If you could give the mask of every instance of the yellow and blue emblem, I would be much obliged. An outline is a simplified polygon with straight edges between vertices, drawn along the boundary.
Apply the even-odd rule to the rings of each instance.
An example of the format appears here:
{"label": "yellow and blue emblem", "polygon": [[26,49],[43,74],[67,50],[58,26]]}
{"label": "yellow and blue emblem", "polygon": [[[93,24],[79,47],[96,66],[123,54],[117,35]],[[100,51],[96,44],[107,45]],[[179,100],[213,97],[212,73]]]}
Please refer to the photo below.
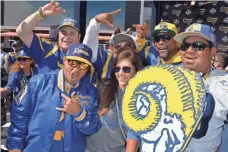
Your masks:
{"label": "yellow and blue emblem", "polygon": [[199,123],[202,116],[205,103],[205,91],[201,77],[194,72],[187,70],[182,67],[170,65],[159,65],[145,68],[145,69],[137,73],[135,77],[131,79],[125,91],[123,98],[122,113],[124,122],[127,127],[140,137],[142,145],[142,151],[183,151],[186,147]]}

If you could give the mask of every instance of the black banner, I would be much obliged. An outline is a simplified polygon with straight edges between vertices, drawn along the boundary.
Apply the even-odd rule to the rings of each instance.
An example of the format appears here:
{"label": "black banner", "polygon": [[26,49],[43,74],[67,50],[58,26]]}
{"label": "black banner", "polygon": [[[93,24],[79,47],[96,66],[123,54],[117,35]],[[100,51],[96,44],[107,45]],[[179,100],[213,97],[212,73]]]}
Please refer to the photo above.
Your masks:
{"label": "black banner", "polygon": [[181,2],[162,2],[161,5],[161,14],[159,14],[161,18],[161,21],[165,21],[167,22],[174,23],[177,27],[179,32],[183,32],[186,27],[193,23],[199,23],[206,24],[212,26],[217,38],[218,48],[220,50],[224,51],[228,51],[228,0],[224,1],[195,1],[195,5],[191,5],[191,1]]}

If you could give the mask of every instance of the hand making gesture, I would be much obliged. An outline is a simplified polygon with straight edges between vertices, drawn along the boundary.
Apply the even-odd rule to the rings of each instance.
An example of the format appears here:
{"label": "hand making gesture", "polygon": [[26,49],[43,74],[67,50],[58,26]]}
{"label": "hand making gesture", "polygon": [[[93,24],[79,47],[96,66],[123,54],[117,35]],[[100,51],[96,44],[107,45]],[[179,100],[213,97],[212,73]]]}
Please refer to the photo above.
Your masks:
{"label": "hand making gesture", "polygon": [[59,2],[55,2],[52,0],[51,1],[51,2],[43,6],[41,10],[41,15],[44,17],[57,15],[55,14],[61,14],[66,12],[66,10],[62,9]]}
{"label": "hand making gesture", "polygon": [[97,22],[107,24],[108,26],[113,27],[113,16],[114,16],[120,12],[122,10],[120,9],[117,10],[112,12],[106,13],[102,13],[95,16],[95,18]]}
{"label": "hand making gesture", "polygon": [[133,24],[132,26],[136,28],[136,36],[139,38],[144,39],[146,36],[147,31],[148,27],[148,25],[146,24],[141,25],[139,24]]}
{"label": "hand making gesture", "polygon": [[77,97],[76,96],[74,91],[71,95],[71,98],[65,95],[66,94],[62,94],[60,95],[64,98],[65,102],[63,106],[63,108],[57,108],[59,107],[55,108],[60,111],[65,112],[71,115],[73,115],[79,112],[80,112],[81,108],[80,99]]}

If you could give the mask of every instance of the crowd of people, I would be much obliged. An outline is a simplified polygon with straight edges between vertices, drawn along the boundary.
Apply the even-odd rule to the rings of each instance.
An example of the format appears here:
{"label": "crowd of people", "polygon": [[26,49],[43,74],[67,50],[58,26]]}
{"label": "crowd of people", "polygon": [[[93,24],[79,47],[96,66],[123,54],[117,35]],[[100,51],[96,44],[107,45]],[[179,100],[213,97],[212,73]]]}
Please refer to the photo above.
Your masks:
{"label": "crowd of people", "polygon": [[121,32],[117,27],[105,49],[100,48],[98,39],[101,23],[113,27],[113,17],[122,10],[99,14],[90,20],[83,42],[80,45],[80,25],[75,19],[66,18],[61,21],[58,30],[58,43],[53,43],[46,39],[38,37],[33,31],[38,24],[47,17],[66,12],[58,2],[51,1],[26,18],[16,29],[17,34],[24,45],[21,51],[16,40],[12,45],[14,51],[5,55],[1,64],[9,74],[8,82],[4,87],[0,88],[1,98],[13,93],[13,101],[10,106],[11,120],[11,125],[8,130],[7,143],[6,147],[12,152],[29,152],[33,151],[66,152],[136,152],[141,150],[142,139],[124,126],[122,118],[122,97],[130,79],[139,71],[145,67],[161,64],[171,64],[175,66],[180,66],[200,74],[204,82],[208,97],[201,122],[195,131],[185,150],[189,152],[227,152],[228,132],[228,127],[226,123],[228,114],[228,52],[217,51],[216,36],[209,25],[195,23],[186,28],[184,32],[178,33],[176,26],[172,23],[162,22],[156,25],[152,32],[153,42],[146,40],[147,25],[135,24],[136,36],[132,36],[132,29],[128,28],[126,33]]}

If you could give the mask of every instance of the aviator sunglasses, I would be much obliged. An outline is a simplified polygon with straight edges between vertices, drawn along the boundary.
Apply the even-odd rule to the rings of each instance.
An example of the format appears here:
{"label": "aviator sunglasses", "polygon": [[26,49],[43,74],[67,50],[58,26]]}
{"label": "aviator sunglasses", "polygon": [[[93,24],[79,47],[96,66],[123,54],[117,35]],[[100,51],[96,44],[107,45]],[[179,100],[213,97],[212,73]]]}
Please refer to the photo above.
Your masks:
{"label": "aviator sunglasses", "polygon": [[189,49],[190,45],[194,51],[203,51],[205,48],[209,47],[209,48],[213,47],[209,44],[206,44],[202,42],[198,41],[191,43],[183,42],[180,46],[181,51],[187,51]]}
{"label": "aviator sunglasses", "polygon": [[156,43],[160,42],[160,40],[164,41],[168,41],[173,37],[171,35],[167,34],[163,34],[161,35],[156,35],[154,38],[154,42],[158,42]]}
{"label": "aviator sunglasses", "polygon": [[89,65],[87,63],[81,62],[76,60],[68,59],[68,63],[71,67],[75,67],[80,66],[78,67],[82,70],[85,70],[89,68]]}
{"label": "aviator sunglasses", "polygon": [[114,68],[114,72],[116,73],[120,72],[121,68],[123,72],[126,73],[131,73],[132,67],[126,66],[121,67],[117,66]]}

